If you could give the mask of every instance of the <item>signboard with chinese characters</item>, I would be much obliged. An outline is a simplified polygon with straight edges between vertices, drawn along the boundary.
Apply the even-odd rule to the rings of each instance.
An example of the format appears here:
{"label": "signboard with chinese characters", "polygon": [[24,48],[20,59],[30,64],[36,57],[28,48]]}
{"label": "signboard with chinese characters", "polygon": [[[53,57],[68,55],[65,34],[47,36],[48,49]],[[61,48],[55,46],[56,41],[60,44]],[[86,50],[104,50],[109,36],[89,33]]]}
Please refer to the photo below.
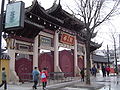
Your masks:
{"label": "signboard with chinese characters", "polygon": [[84,46],[79,44],[77,44],[77,50],[78,54],[83,55],[85,54]]}
{"label": "signboard with chinese characters", "polygon": [[61,36],[60,42],[65,43],[63,44],[74,45],[75,40],[74,36],[71,35],[66,33],[62,33]]}
{"label": "signboard with chinese characters", "polygon": [[11,3],[7,5],[6,15],[5,20],[5,28],[8,29],[13,28],[17,28],[24,27],[24,13],[25,15],[24,10],[25,5],[24,2],[20,1],[19,2]]}
{"label": "signboard with chinese characters", "polygon": [[51,38],[43,36],[40,36],[40,45],[42,46],[46,46],[51,47]]}

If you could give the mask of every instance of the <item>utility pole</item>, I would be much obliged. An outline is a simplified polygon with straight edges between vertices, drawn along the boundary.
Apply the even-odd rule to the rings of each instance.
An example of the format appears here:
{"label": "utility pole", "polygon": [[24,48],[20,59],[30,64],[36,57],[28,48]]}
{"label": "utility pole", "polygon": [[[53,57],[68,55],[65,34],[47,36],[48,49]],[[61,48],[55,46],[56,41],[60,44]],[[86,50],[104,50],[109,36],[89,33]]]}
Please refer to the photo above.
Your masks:
{"label": "utility pole", "polygon": [[115,37],[113,35],[114,45],[114,50],[115,60],[116,68],[115,66],[116,74],[118,74],[118,72],[117,61],[116,48]]}
{"label": "utility pole", "polygon": [[119,60],[120,58],[120,33],[119,36],[119,51],[118,49],[119,53]]}
{"label": "utility pole", "polygon": [[1,54],[2,49],[1,51],[2,47],[1,49],[2,43],[2,36],[3,26],[4,14],[4,6],[5,0],[2,0],[1,7],[1,11],[0,24],[0,59],[1,61],[1,56],[2,52]]}
{"label": "utility pole", "polygon": [[108,67],[110,62],[109,59],[109,48],[107,44],[107,51],[108,63]]}

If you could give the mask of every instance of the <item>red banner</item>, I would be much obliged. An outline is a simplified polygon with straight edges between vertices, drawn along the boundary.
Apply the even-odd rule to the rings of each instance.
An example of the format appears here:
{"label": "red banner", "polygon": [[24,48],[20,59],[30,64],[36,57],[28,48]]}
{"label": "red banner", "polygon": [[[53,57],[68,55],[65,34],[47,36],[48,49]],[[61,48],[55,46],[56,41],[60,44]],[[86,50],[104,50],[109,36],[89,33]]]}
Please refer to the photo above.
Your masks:
{"label": "red banner", "polygon": [[74,45],[75,38],[73,38],[75,37],[71,35],[66,33],[62,33],[60,41],[61,42],[65,44]]}

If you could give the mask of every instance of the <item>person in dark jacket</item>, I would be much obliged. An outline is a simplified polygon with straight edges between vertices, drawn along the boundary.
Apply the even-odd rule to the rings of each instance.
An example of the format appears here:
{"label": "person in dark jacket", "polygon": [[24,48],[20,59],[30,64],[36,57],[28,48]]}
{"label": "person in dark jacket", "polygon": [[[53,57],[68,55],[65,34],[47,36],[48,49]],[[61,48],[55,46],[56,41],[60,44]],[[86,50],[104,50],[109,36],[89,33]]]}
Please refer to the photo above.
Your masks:
{"label": "person in dark jacket", "polygon": [[102,69],[103,77],[106,77],[106,67],[104,66],[102,66]]}
{"label": "person in dark jacket", "polygon": [[81,76],[81,81],[85,82],[84,81],[85,73],[84,72],[84,68],[80,70],[82,71],[80,72]]}
{"label": "person in dark jacket", "polygon": [[97,69],[95,65],[92,67],[92,75],[96,77]]}
{"label": "person in dark jacket", "polygon": [[6,78],[7,76],[5,71],[5,67],[3,67],[2,70],[2,83],[0,85],[1,88],[4,84],[4,90],[7,90],[7,83]]}
{"label": "person in dark jacket", "polygon": [[37,71],[37,67],[35,67],[32,73],[33,77],[34,85],[33,84],[33,89],[37,89],[37,86],[39,78],[39,74],[40,74],[38,70]]}

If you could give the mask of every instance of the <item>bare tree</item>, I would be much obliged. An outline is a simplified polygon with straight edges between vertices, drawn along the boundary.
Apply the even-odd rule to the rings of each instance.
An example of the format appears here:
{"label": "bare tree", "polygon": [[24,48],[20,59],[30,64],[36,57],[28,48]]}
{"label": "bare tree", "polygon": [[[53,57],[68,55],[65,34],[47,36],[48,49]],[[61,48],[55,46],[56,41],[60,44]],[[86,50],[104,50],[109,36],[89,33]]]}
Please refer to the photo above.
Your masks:
{"label": "bare tree", "polygon": [[118,70],[117,57],[117,53],[116,49],[117,51],[116,46],[116,39],[118,35],[116,35],[116,27],[115,29],[114,25],[110,24],[113,26],[114,31],[113,33],[112,29],[110,29],[111,33],[111,39],[113,39],[114,49],[114,53],[115,65],[115,73],[118,74]]}
{"label": "bare tree", "polygon": [[86,66],[87,64],[86,69],[87,67],[86,76],[86,84],[90,84],[90,62],[91,64],[90,57],[90,42],[92,38],[92,34],[95,32],[95,28],[99,26],[104,22],[111,19],[109,18],[114,16],[118,13],[117,9],[118,11],[118,7],[120,2],[119,0],[74,0],[76,5],[74,6],[76,6],[74,10],[72,9],[68,6],[66,7],[68,7],[70,11],[72,11],[73,14],[76,15],[81,18],[82,21],[84,22],[87,35],[86,40],[86,59],[87,61]]}

